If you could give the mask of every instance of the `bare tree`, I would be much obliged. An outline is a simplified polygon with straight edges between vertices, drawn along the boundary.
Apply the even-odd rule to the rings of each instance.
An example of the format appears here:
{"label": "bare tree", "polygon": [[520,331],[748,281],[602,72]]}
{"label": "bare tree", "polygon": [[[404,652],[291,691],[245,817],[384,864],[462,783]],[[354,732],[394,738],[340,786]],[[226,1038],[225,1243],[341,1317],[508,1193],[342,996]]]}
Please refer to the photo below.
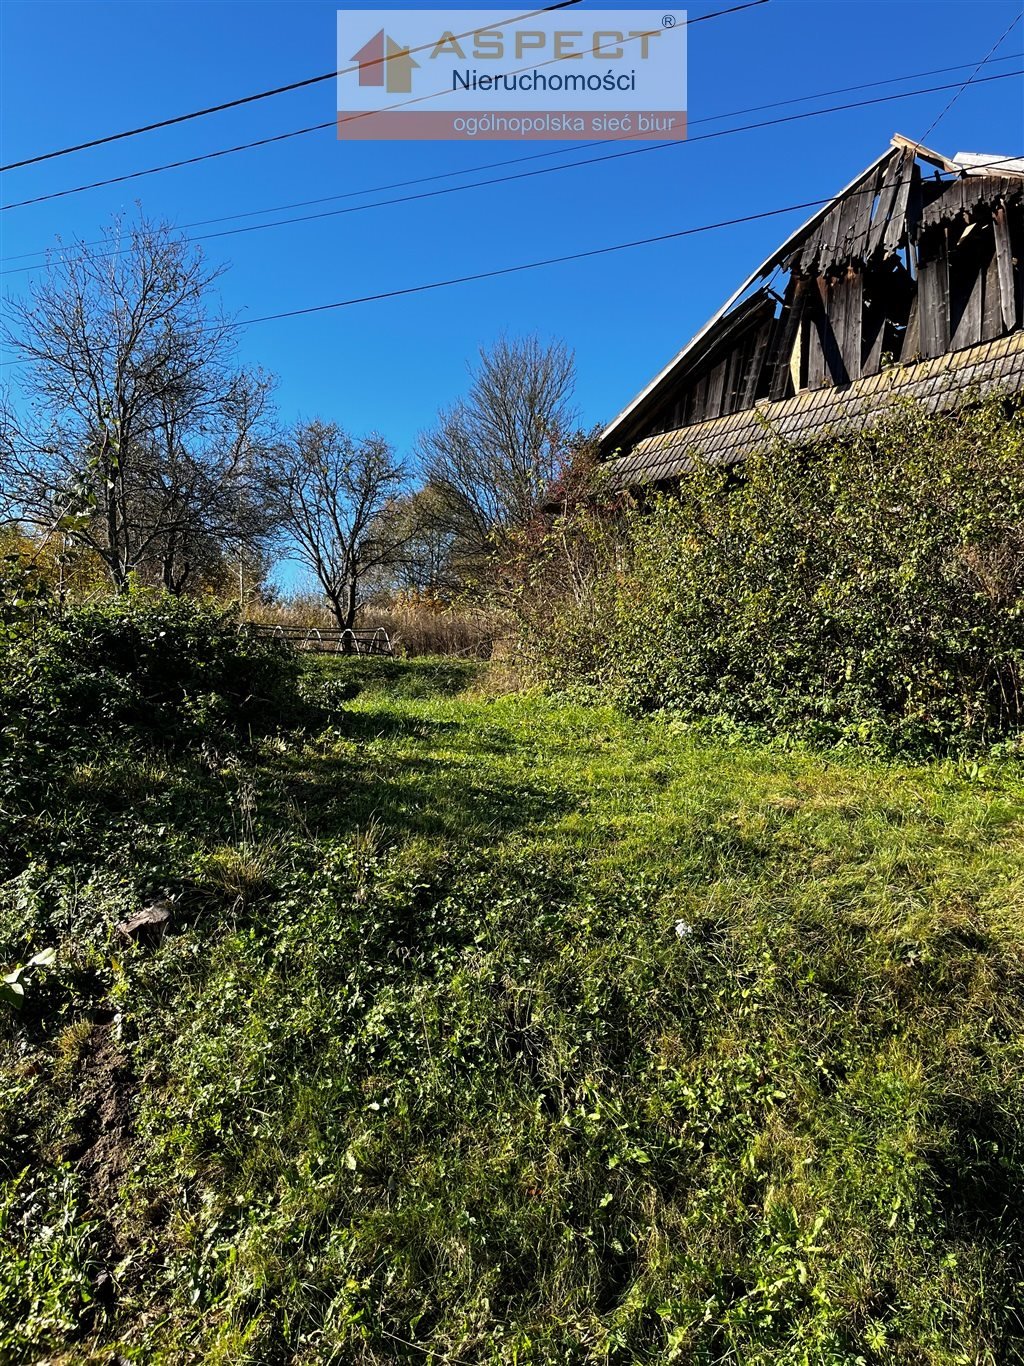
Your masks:
{"label": "bare tree", "polygon": [[268,530],[253,514],[254,488],[268,434],[270,382],[266,377],[233,369],[233,329],[212,307],[212,290],[221,271],[206,265],[200,252],[169,227],[141,221],[124,229],[116,221],[99,245],[77,243],[60,257],[26,299],[13,303],[3,338],[26,365],[20,404],[6,407],[0,451],[0,484],[21,521],[44,533],[57,529],[97,553],[115,587],[122,590],[132,572],[142,572],[180,592],[195,572],[200,557]]}
{"label": "bare tree", "polygon": [[451,528],[448,499],[436,486],[428,483],[397,499],[389,515],[396,551],[377,576],[378,586],[386,593],[407,592],[449,591],[457,589],[461,584],[458,541]]}
{"label": "bare tree", "polygon": [[224,377],[224,389],[204,410],[201,425],[180,416],[173,395],[163,396],[144,465],[144,487],[152,505],[147,516],[138,518],[152,531],[144,560],[148,576],[176,594],[192,586],[198,577],[208,583],[222,575],[226,556],[256,563],[276,530],[266,482],[270,450],[269,410],[272,381],[260,372],[242,372]]}
{"label": "bare tree", "polygon": [[397,459],[391,446],[377,434],[356,440],[336,424],[315,420],[298,424],[276,455],[274,498],[276,514],[298,557],[316,576],[339,628],[352,629],[356,618],[360,587],[400,552],[406,533],[405,524],[391,516],[406,481],[406,467]]}
{"label": "bare tree", "polygon": [[443,501],[448,526],[463,555],[472,560],[503,544],[509,532],[527,523],[561,466],[564,447],[574,427],[574,355],[563,343],[544,344],[536,335],[518,339],[503,338],[489,349],[481,348],[466,397],[440,412],[436,426],[420,437],[419,452],[427,479]]}

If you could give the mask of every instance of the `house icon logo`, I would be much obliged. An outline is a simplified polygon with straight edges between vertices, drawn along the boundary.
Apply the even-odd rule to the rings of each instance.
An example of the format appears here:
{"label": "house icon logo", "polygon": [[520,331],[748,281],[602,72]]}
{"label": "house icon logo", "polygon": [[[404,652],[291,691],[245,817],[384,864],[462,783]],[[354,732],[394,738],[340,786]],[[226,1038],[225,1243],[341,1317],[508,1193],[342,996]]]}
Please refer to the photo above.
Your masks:
{"label": "house icon logo", "polygon": [[410,50],[394,40],[382,29],[349,59],[359,64],[359,86],[384,87],[388,93],[410,93],[412,88],[412,71],[420,65],[412,56]]}

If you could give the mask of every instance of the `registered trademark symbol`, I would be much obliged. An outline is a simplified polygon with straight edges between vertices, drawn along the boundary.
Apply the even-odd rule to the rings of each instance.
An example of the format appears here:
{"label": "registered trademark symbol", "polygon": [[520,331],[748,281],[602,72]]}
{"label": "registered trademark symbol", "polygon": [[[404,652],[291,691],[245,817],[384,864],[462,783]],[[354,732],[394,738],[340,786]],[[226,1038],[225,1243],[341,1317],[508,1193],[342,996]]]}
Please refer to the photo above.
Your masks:
{"label": "registered trademark symbol", "polygon": [[662,19],[662,26],[666,29],[672,29],[676,24],[676,18],[672,15],[665,15]]}

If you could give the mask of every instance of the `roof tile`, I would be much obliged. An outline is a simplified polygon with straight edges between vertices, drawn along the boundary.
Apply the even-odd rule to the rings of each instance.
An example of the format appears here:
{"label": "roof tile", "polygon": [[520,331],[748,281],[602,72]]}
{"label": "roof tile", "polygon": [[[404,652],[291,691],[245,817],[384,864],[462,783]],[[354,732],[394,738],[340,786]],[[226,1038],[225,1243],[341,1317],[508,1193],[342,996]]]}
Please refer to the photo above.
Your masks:
{"label": "roof tile", "polygon": [[861,425],[891,399],[909,397],[920,401],[929,411],[939,410],[966,389],[977,387],[983,394],[1007,386],[1014,392],[1024,392],[1024,332],[1019,331],[989,343],[883,372],[840,388],[806,391],[777,402],[762,401],[750,409],[641,440],[630,453],[607,462],[614,486],[619,487],[663,481],[692,469],[695,459],[715,459],[734,464],[772,438],[807,440],[824,435],[829,428],[840,430]]}

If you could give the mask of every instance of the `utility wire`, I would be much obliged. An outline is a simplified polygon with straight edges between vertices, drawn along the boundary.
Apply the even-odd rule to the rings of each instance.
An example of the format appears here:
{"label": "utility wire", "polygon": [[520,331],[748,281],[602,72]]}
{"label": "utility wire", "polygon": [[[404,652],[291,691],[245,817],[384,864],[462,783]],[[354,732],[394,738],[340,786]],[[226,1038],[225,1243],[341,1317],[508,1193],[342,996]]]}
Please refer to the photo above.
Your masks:
{"label": "utility wire", "polygon": [[1024,16],[1024,11],[1020,11],[993,45],[989,52],[977,65],[972,73],[959,87],[937,116],[933,120],[915,148],[917,151],[957,101],[961,97],[968,86],[974,84],[978,73],[987,62],[992,59],[997,50]]}
{"label": "utility wire", "polygon": [[[908,92],[901,92],[861,101],[783,116],[777,118],[704,133],[683,143],[663,143],[648,145],[509,175],[497,176],[486,179],[349,207],[237,227],[194,236],[191,241],[199,242],[255,232],[267,229],[347,215],[373,209],[437,198],[469,190],[524,180],[584,166],[678,148],[696,142],[721,138],[737,133],[813,118],[847,110],[933,93],[938,89],[949,89],[949,85]],[[0,271],[1,276],[46,268],[48,261]],[[1024,69],[982,79],[1001,80],[1024,74]],[[99,254],[105,257],[120,256],[122,251]]]}
{"label": "utility wire", "polygon": [[[450,93],[446,88],[384,106],[379,110],[365,110],[347,114],[338,113],[334,119],[276,135],[155,167],[129,173],[103,180],[0,206],[0,212],[31,205],[101,187],[202,162],[241,151],[253,149],[281,141],[376,116],[442,97]],[[521,67],[507,74],[520,74],[570,59],[571,53]],[[637,33],[636,37],[646,37],[647,33]],[[716,15],[708,15],[704,18],[712,18]],[[758,0],[759,4],[768,0]]]}
{"label": "utility wire", "polygon": [[[982,66],[1019,60],[1022,54],[1017,53],[995,58],[990,54],[977,63],[970,61],[948,66],[871,81],[777,101],[733,111],[734,116],[764,111],[794,103],[859,91],[865,89],[959,71],[973,67],[976,73]],[[704,122],[727,115],[707,116],[699,121]]]}
{"label": "utility wire", "polygon": [[[627,242],[563,255],[372,294],[235,321],[226,325],[233,329],[241,329],[251,325],[338,310],[362,304],[389,300],[526,272],[585,259],[590,259],[640,247],[702,234],[752,222],[760,221],[793,212],[827,206],[837,198],[833,196],[789,205]],[[1003,157],[970,167],[973,172],[999,166],[1018,158]],[[871,187],[857,191],[849,191],[847,196],[875,194]],[[13,361],[10,366],[25,362]]]}
{"label": "utility wire", "polygon": [[[264,228],[284,226],[354,213],[373,208],[389,206],[443,196],[467,190],[523,180],[579,167],[651,153],[678,149],[689,144],[796,121],[808,119],[874,104],[909,98],[926,93],[934,93],[935,87],[927,90],[895,94],[849,104],[833,106],[700,134],[685,141],[654,144],[519,173],[494,177],[483,180],[346,208],[228,229],[196,236],[193,240],[202,241],[259,231]],[[1024,75],[1023,69],[983,79],[998,80]]]}
{"label": "utility wire", "polygon": [[[25,167],[136,136],[242,106],[361,71],[362,67],[358,64],[351,67],[335,70],[169,118],[24,159],[0,167],[0,173]],[[501,24],[515,24],[546,13],[577,5],[582,0],[559,0],[559,2],[527,13],[505,19]],[[424,44],[407,50],[409,55],[423,51],[434,44]],[[383,62],[388,58],[379,58],[361,65],[368,67]],[[453,35],[457,40],[472,36],[473,31]],[[757,4],[768,0],[756,0]]]}
{"label": "utility wire", "polygon": [[[792,212],[828,206],[837,198],[832,197],[798,203],[618,244],[475,273],[333,302],[305,307],[233,322],[227,326],[238,329],[255,324],[338,310],[360,304],[383,301],[437,290],[602,256],[653,244],[674,240],[775,217]],[[975,171],[1002,165],[1017,158],[1003,157],[970,168]],[[874,194],[872,187],[848,192],[848,196]]]}
{"label": "utility wire", "polygon": [[[361,66],[356,66],[329,72],[177,116],[10,163],[0,167],[0,172],[6,172],[178,124],[361,71]],[[687,20],[689,25],[767,4],[770,0],[744,0],[746,2]],[[547,13],[579,4],[582,0],[561,0],[555,4],[501,21],[503,25],[516,23]],[[426,50],[435,44],[427,43],[407,50],[409,55]],[[471,37],[474,30],[452,36],[457,39]],[[314,126],[319,128],[335,126],[333,122]],[[310,128],[298,131],[290,136],[314,130]],[[376,62],[362,64],[369,67]],[[386,57],[375,61],[387,61]]]}
{"label": "utility wire", "polygon": [[122,183],[146,176],[197,164],[246,150],[261,148],[303,135],[336,127],[335,119],[211,152],[120,175],[0,206],[0,212],[30,206],[90,190]]}
{"label": "utility wire", "polygon": [[[445,89],[387,106],[381,109],[337,116],[331,120],[172,162],[61,190],[0,206],[0,212],[29,206],[93,189],[121,183],[142,177],[200,163],[242,151],[263,147],[296,137],[337,127],[339,123],[352,122],[381,113],[396,110],[450,93]],[[770,0],[748,0],[743,4],[697,16],[687,21],[688,26],[768,3]],[[517,72],[531,71],[555,62],[568,60],[568,54],[521,68]]]}
{"label": "utility wire", "polygon": [[[330,121],[213,152],[95,182],[0,206],[0,212],[45,202],[96,188],[100,188],[168,170],[196,164],[237,152],[265,146],[308,133],[335,127],[337,121]],[[820,112],[830,112],[888,101],[894,99],[908,98],[918,94],[933,93],[956,88],[957,82],[926,88],[920,91],[904,92],[896,95],[876,97],[872,100],[851,103]],[[1009,78],[1022,73],[1016,72],[1001,73],[972,81],[975,85]],[[771,120],[747,126],[752,127],[770,126],[774,123],[789,121],[805,115],[792,115],[789,119]],[[405,103],[414,103],[425,99],[436,98],[438,94],[448,92],[436,92]],[[536,155],[564,155],[573,149]],[[353,118],[368,117],[367,112],[348,117]],[[706,120],[693,120],[693,126]],[[685,141],[697,141],[701,138],[689,138]],[[399,108],[401,105],[392,105],[390,109]],[[714,134],[701,137],[717,136]],[[522,70],[535,69],[531,67]]]}
{"label": "utility wire", "polygon": [[[536,160],[563,156],[609,145],[607,138],[496,161],[415,178],[301,201],[297,201],[194,221],[178,225],[180,231],[295,209],[315,206],[368,194],[385,192]],[[818,99],[961,70],[973,66],[976,72],[983,64],[1020,60],[1016,54],[1010,56],[984,59],[977,65],[970,62],[892,77],[790,98],[690,120],[690,127]],[[5,256],[7,262],[22,260],[51,252],[53,247]],[[102,245],[101,239],[78,244],[85,247]]]}

